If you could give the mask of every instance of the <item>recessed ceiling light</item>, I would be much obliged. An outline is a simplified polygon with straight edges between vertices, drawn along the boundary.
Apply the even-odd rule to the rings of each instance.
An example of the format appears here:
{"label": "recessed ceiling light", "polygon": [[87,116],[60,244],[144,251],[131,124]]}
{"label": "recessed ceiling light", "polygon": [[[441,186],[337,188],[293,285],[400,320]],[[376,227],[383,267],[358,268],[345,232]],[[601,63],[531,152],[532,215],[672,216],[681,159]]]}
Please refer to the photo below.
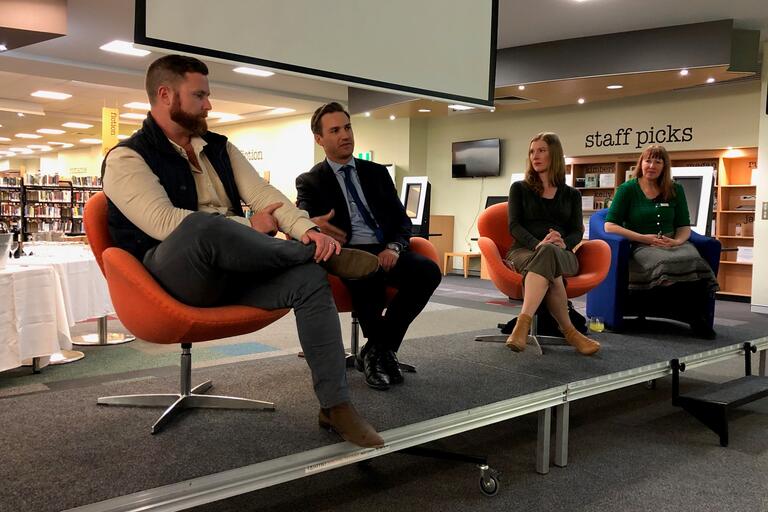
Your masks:
{"label": "recessed ceiling light", "polygon": [[41,135],[24,133],[18,133],[14,136],[18,138],[31,139],[38,139],[43,137]]}
{"label": "recessed ceiling light", "polygon": [[61,146],[63,150],[69,148],[74,147],[74,144],[70,143],[66,143]]}
{"label": "recessed ceiling light", "polygon": [[70,94],[52,91],[39,90],[30,94],[31,96],[36,97],[48,99],[60,100],[64,100],[72,97],[72,95]]}
{"label": "recessed ceiling light", "polygon": [[19,154],[31,154],[33,151],[27,148],[19,148],[15,147],[13,148],[9,148],[9,151]]}
{"label": "recessed ceiling light", "polygon": [[283,107],[278,107],[280,108],[275,108],[270,111],[269,113],[274,115],[279,114],[284,114],[288,113],[295,112],[295,109]]}
{"label": "recessed ceiling light", "polygon": [[274,75],[273,72],[255,68],[247,67],[238,67],[233,69],[233,71],[239,73],[253,76],[264,77],[269,77]]}
{"label": "recessed ceiling light", "polygon": [[91,128],[94,126],[91,124],[76,122],[67,122],[62,124],[63,127],[71,128],[86,129]]}
{"label": "recessed ceiling light", "polygon": [[7,142],[11,141],[11,139],[6,137],[0,137],[0,142]]}
{"label": "recessed ceiling light", "polygon": [[100,49],[106,51],[126,55],[139,57],[143,57],[150,54],[150,51],[139,49],[133,47],[133,43],[119,40],[115,40],[101,46]]}
{"label": "recessed ceiling light", "polygon": [[681,76],[687,76],[689,73],[688,69],[681,69],[679,73],[680,73]]}
{"label": "recessed ceiling light", "polygon": [[622,89],[623,87],[623,85],[617,84],[614,84],[606,86],[607,89],[612,90]]}
{"label": "recessed ceiling light", "polygon": [[371,113],[369,112],[365,112],[364,115],[366,117],[370,117],[371,115]]}
{"label": "recessed ceiling light", "polygon": [[143,120],[147,117],[145,114],[132,112],[127,112],[129,113],[124,113],[120,114],[121,118],[137,120]]}
{"label": "recessed ceiling light", "polygon": [[149,110],[151,109],[151,105],[149,103],[139,102],[132,102],[122,105],[126,108],[134,109]]}
{"label": "recessed ceiling light", "polygon": [[35,131],[38,133],[47,134],[51,134],[55,135],[67,133],[63,130],[57,129],[42,128]]}
{"label": "recessed ceiling light", "polygon": [[716,78],[711,77],[707,78],[706,82],[709,83],[713,83],[717,80],[714,79]]}
{"label": "recessed ceiling light", "polygon": [[518,89],[522,91],[523,90],[525,90],[526,86],[524,85],[520,85],[519,84]]}
{"label": "recessed ceiling light", "polygon": [[52,145],[63,146],[67,144],[68,143],[58,142],[48,141],[47,143],[48,145]]}
{"label": "recessed ceiling light", "polygon": [[578,104],[583,104],[585,103],[585,99],[584,98],[580,98],[577,100]]}
{"label": "recessed ceiling light", "polygon": [[474,107],[463,105],[455,104],[451,104],[453,105],[448,105],[448,108],[455,111],[463,111],[470,110],[474,109]]}
{"label": "recessed ceiling light", "polygon": [[17,112],[17,116],[20,117],[24,117],[25,115],[25,114],[21,112]]}
{"label": "recessed ceiling light", "polygon": [[85,138],[80,140],[81,143],[90,144],[100,144],[102,143],[101,139],[93,138]]}
{"label": "recessed ceiling light", "polygon": [[125,140],[129,138],[130,136],[122,134],[120,134],[117,136],[118,140]]}
{"label": "recessed ceiling light", "polygon": [[421,108],[423,109],[418,109],[418,112],[423,113],[427,113],[431,112],[431,109]]}
{"label": "recessed ceiling light", "polygon": [[395,120],[396,118],[396,116],[394,115],[390,115],[389,118],[391,120]]}
{"label": "recessed ceiling light", "polygon": [[242,116],[235,114],[222,112],[210,111],[207,116],[212,119],[216,119],[220,121],[220,122],[224,122],[238,120],[242,119]]}
{"label": "recessed ceiling light", "polygon": [[26,147],[30,149],[41,150],[45,150],[45,149],[49,150],[53,149],[50,146],[46,145],[31,144]]}

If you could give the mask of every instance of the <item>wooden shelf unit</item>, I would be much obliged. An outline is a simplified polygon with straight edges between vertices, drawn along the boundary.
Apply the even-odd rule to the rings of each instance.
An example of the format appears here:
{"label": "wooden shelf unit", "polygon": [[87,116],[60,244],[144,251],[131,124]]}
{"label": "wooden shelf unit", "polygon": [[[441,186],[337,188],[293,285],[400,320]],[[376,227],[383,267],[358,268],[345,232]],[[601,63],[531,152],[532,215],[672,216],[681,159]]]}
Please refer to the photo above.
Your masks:
{"label": "wooden shelf unit", "polygon": [[[712,236],[719,239],[724,249],[718,274],[721,296],[742,298],[751,296],[752,262],[737,262],[738,247],[754,247],[753,231],[755,210],[735,209],[740,205],[745,206],[745,201],[741,196],[756,196],[756,187],[752,183],[752,172],[756,168],[757,152],[755,147],[735,150],[710,150],[670,152],[672,167],[686,167],[709,166],[716,170],[715,180]],[[575,187],[585,196],[593,196],[597,209],[608,204],[613,197],[616,188],[625,182],[627,172],[635,165],[639,157],[639,153],[576,157],[570,158],[566,172],[572,173],[574,186],[589,174],[614,174],[615,187]],[[586,225],[593,210],[584,209]]]}

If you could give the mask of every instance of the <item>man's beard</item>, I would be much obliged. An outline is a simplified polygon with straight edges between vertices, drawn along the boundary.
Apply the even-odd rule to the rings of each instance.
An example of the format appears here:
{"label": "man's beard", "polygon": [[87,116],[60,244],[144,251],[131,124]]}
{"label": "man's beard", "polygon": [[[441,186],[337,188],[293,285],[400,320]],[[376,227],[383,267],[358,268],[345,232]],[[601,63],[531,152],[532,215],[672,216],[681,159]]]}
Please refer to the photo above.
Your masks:
{"label": "man's beard", "polygon": [[170,112],[170,116],[172,120],[184,128],[191,132],[192,135],[201,136],[205,134],[208,130],[206,118],[198,115],[189,114],[181,109],[179,97],[176,95],[173,101]]}

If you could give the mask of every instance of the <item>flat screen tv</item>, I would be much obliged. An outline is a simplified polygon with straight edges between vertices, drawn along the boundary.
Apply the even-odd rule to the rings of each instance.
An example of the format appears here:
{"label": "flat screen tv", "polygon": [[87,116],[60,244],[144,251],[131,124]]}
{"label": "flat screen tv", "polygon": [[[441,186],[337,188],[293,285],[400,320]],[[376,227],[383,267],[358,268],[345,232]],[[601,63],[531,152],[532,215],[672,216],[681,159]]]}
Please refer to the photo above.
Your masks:
{"label": "flat screen tv", "polygon": [[500,162],[500,139],[487,139],[471,141],[455,142],[452,145],[452,178],[469,178],[480,177],[499,176],[501,171]]}

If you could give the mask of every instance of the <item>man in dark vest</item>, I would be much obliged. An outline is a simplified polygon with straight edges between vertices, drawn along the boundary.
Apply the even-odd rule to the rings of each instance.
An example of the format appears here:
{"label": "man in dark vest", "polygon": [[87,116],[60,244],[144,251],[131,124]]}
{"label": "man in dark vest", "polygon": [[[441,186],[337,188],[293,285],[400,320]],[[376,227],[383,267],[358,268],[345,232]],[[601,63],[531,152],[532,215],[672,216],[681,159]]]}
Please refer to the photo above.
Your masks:
{"label": "man in dark vest", "polygon": [[[331,102],[317,109],[310,122],[316,143],[323,147],[327,158],[296,179],[298,206],[307,211],[320,228],[345,246],[361,249],[377,256],[381,269],[366,281],[346,281],[364,334],[368,341],[361,351],[361,365],[367,384],[374,389],[385,390],[392,384],[402,383],[404,379],[396,354],[410,324],[423,309],[441,280],[440,268],[431,260],[409,250],[412,223],[398,197],[393,182],[384,166],[368,161],[353,158],[354,138],[349,115],[339,103]],[[386,287],[391,284],[399,290],[387,307],[386,302]]]}
{"label": "man in dark vest", "polygon": [[[134,254],[169,293],[185,304],[201,307],[235,303],[267,309],[294,308],[300,342],[312,373],[314,389],[320,403],[319,424],[337,431],[343,438],[361,446],[381,446],[384,440],[351,406],[346,376],[344,354],[338,316],[324,269],[345,277],[361,278],[376,270],[379,262],[369,254],[344,252],[333,238],[320,232],[305,212],[294,207],[289,199],[258,176],[243,154],[222,136],[207,130],[206,115],[211,108],[207,66],[198,59],[170,54],[151,63],[145,81],[151,109],[140,130],[117,146],[106,157],[103,166],[103,187],[108,200],[109,231],[116,245]],[[256,213],[249,219],[244,218],[241,200]],[[294,238],[290,241],[272,237],[279,229]]]}

